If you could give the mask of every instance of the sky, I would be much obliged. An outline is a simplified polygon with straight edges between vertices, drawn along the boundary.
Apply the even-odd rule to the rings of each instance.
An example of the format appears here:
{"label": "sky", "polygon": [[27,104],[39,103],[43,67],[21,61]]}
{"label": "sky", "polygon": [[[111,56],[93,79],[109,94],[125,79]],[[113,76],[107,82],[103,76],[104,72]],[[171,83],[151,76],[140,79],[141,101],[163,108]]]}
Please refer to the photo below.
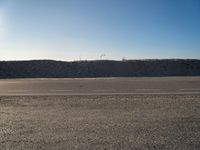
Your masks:
{"label": "sky", "polygon": [[19,60],[42,59],[49,59],[69,61],[78,60],[108,59],[121,60],[122,58],[131,59],[158,59],[175,58],[200,59],[200,0],[0,0],[0,60]]}

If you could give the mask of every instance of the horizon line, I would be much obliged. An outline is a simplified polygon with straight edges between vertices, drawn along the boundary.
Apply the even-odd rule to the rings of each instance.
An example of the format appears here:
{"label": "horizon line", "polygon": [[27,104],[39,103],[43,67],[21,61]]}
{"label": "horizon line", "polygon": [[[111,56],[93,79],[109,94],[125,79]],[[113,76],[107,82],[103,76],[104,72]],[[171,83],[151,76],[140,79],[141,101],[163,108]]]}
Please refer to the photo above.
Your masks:
{"label": "horizon line", "polygon": [[89,61],[137,61],[152,60],[200,60],[200,59],[192,58],[145,58],[143,59],[119,59],[121,60],[117,59],[89,59],[73,60],[67,60],[69,61],[65,60],[49,59],[27,59],[11,60],[0,60],[0,62],[14,62],[18,61],[16,62],[25,61],[51,61],[66,62],[74,62]]}

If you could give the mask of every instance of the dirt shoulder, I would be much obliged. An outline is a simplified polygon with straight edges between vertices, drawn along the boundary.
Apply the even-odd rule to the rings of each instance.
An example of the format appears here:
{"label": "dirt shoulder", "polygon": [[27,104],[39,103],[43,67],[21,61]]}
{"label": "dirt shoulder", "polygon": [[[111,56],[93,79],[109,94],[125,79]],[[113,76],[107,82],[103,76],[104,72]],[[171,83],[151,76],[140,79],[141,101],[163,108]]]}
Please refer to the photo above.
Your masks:
{"label": "dirt shoulder", "polygon": [[173,95],[152,96],[147,96],[32,96],[0,97],[0,150],[9,149],[38,149],[97,149],[186,149],[200,149],[200,96],[196,95]]}

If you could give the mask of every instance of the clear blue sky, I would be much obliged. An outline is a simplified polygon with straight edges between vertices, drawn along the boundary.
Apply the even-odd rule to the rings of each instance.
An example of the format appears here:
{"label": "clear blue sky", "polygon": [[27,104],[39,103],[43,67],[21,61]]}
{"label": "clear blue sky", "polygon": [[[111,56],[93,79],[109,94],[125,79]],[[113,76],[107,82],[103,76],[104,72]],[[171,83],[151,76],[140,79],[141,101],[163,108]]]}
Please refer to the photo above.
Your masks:
{"label": "clear blue sky", "polygon": [[120,60],[123,56],[129,59],[174,58],[191,58],[200,59],[200,0],[0,0],[0,60],[44,59],[68,60],[87,59],[100,59],[100,55],[104,53],[106,55],[103,59],[116,59]]}

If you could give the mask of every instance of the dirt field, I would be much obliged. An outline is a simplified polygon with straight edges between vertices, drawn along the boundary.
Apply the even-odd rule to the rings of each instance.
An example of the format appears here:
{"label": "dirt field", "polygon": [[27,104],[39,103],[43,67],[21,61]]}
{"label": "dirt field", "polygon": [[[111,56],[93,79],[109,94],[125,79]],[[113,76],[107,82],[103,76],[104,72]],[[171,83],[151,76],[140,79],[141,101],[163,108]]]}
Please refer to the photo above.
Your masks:
{"label": "dirt field", "polygon": [[185,95],[179,96],[166,96],[161,96],[48,96],[0,97],[0,150],[23,150],[32,149],[36,150],[43,149],[50,149],[54,150],[59,149],[152,149],[159,150],[169,149],[194,150],[200,149],[200,96]]}

